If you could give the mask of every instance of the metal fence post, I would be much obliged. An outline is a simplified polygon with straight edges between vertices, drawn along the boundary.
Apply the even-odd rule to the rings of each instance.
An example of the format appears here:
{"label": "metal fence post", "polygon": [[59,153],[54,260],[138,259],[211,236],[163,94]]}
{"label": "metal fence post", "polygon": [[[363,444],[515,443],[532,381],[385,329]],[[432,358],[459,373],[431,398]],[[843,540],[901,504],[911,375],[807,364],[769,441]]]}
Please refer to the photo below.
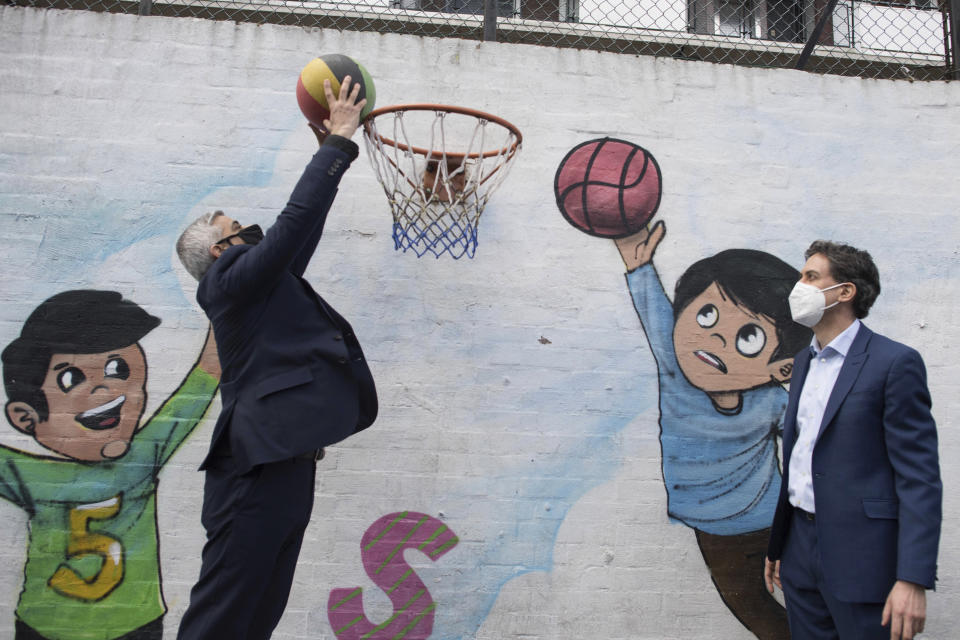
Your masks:
{"label": "metal fence post", "polygon": [[[492,42],[496,41],[497,19],[497,0],[484,0],[484,7],[483,40]],[[952,0],[956,2],[959,0]]]}
{"label": "metal fence post", "polygon": [[139,5],[138,16],[147,16],[151,15],[153,0],[140,0]]}
{"label": "metal fence post", "polygon": [[952,68],[950,76],[955,80],[960,80],[960,0],[950,0],[949,3],[951,40],[950,44],[952,64]]}
{"label": "metal fence post", "polygon": [[[814,49],[819,42],[821,35],[826,23],[832,15],[837,4],[837,0],[829,0],[817,22],[804,47],[800,55],[795,68],[799,70],[803,70]],[[959,0],[951,0],[956,3]]]}

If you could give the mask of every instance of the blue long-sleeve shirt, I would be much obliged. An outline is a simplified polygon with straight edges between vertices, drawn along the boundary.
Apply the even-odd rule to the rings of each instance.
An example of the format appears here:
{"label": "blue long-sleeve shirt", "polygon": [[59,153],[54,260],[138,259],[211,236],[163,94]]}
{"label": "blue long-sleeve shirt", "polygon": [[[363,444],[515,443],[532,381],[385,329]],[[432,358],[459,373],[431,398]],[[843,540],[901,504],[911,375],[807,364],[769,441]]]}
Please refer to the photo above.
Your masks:
{"label": "blue long-sleeve shirt", "polygon": [[742,392],[740,409],[728,413],[719,411],[706,393],[689,383],[680,369],[673,344],[674,315],[672,307],[652,265],[648,264],[626,274],[628,287],[658,366],[662,466],[668,501],[668,516],[704,532],[717,535],[735,535],[764,529],[771,525],[781,482],[775,438],[782,429],[782,418],[787,402],[787,394],[780,386],[768,386]]}

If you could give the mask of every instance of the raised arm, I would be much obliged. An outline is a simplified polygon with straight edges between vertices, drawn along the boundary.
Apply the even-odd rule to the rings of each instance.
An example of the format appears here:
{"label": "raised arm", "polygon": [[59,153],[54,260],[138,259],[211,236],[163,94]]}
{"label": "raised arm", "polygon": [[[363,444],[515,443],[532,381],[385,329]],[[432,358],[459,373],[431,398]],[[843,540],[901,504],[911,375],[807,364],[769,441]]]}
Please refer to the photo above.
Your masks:
{"label": "raised arm", "polygon": [[[289,268],[296,276],[302,276],[306,269],[315,251],[323,232],[326,217],[338,191],[334,190],[325,204],[309,237]],[[357,157],[359,150],[356,144],[349,139],[339,135],[331,134],[310,124],[310,128],[314,133],[320,145],[331,144],[347,153],[350,158],[351,162]]]}
{"label": "raised arm", "polygon": [[207,336],[199,358],[198,367],[207,373],[218,381],[221,379],[221,367],[214,335],[212,323],[208,329]]}
{"label": "raised arm", "polygon": [[649,231],[645,229],[635,234],[615,241],[627,269],[626,280],[631,297],[661,374],[677,372],[678,368],[672,339],[674,318],[672,306],[652,264],[652,256],[665,234],[665,226],[661,220]]}
{"label": "raised arm", "polygon": [[158,468],[165,464],[182,443],[199,424],[213,400],[217,391],[221,375],[221,369],[213,330],[211,325],[197,361],[177,388],[151,418],[146,421],[136,436],[136,446],[143,446],[153,442],[156,453],[156,463]]}
{"label": "raised arm", "polygon": [[349,140],[359,125],[359,115],[365,105],[365,100],[357,100],[360,84],[355,84],[350,92],[350,80],[348,75],[342,84],[339,97],[333,97],[329,82],[324,82],[331,114],[325,123],[328,133],[295,187],[286,206],[260,243],[247,249],[219,274],[219,289],[228,296],[243,296],[264,287],[268,287],[288,269],[305,267],[309,257],[305,261],[301,254],[308,248],[311,255],[321,234],[325,217],[343,174],[355,156],[345,149],[355,149],[356,145]]}

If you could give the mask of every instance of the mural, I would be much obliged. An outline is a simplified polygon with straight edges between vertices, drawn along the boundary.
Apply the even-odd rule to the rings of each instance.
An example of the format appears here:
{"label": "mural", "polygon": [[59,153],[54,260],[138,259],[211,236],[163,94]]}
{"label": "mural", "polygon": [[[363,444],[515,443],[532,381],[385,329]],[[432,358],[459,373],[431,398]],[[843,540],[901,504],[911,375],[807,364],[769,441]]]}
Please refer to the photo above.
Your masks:
{"label": "mural", "polygon": [[659,369],[662,465],[670,518],[692,527],[716,588],[733,614],[761,640],[789,638],[785,611],[764,588],[755,569],[764,558],[781,479],[777,443],[788,395],[782,385],[789,381],[794,353],[810,342],[810,331],[791,321],[786,298],[800,273],[769,253],[747,249],[730,249],[695,263],[680,277],[671,306],[652,264],[653,254],[665,235],[665,224],[660,220],[649,233],[643,232],[615,241],[627,267],[627,285]]}
{"label": "mural", "polygon": [[769,253],[748,249],[730,249],[694,263],[678,280],[672,304],[667,297],[653,263],[653,255],[665,237],[666,225],[660,220],[648,230],[645,226],[659,204],[662,180],[659,171],[647,178],[646,167],[658,168],[649,151],[622,141],[603,139],[577,145],[560,164],[554,185],[558,205],[568,222],[588,235],[613,238],[627,269],[626,283],[658,368],[661,451],[669,517],[694,529],[699,547],[718,592],[732,613],[761,640],[789,638],[785,609],[765,590],[756,570],[764,557],[781,478],[776,444],[788,395],[782,386],[790,380],[793,355],[811,341],[811,331],[791,321],[787,298],[800,273]]}
{"label": "mural", "polygon": [[[204,545],[199,513],[204,478],[196,471],[213,419],[198,422],[217,387],[212,340],[196,362],[206,326],[172,248],[185,223],[215,208],[267,228],[315,147],[296,105],[294,86],[305,61],[325,51],[361,52],[385,104],[418,101],[482,108],[518,123],[529,146],[483,215],[484,248],[473,261],[415,260],[394,253],[390,209],[364,151],[345,178],[319,253],[304,277],[350,319],[363,337],[382,401],[379,424],[331,451],[318,468],[316,501],[293,592],[276,637],[481,640],[595,637],[682,639],[784,638],[783,609],[760,586],[763,548],[779,477],[777,441],[792,351],[806,341],[759,299],[773,298],[802,252],[815,237],[841,238],[872,249],[889,277],[873,323],[928,353],[935,410],[945,418],[955,413],[950,325],[957,281],[955,187],[943,181],[935,160],[956,131],[957,87],[817,78],[672,60],[497,44],[228,22],[3,8],[0,33],[18,63],[0,69],[3,151],[0,155],[0,230],[4,248],[0,324],[7,424],[0,437],[0,565],[0,636],[106,639],[175,637]],[[946,521],[940,562],[944,586],[930,599],[930,637],[950,634],[957,552]],[[63,294],[97,301],[43,322]],[[31,384],[16,371],[14,360],[35,362]],[[942,429],[943,460],[956,447],[949,428]],[[520,72],[523,82],[503,82],[504,69]],[[841,111],[810,108],[824,103],[850,106]],[[51,341],[42,354],[22,345]]]}
{"label": "mural", "polygon": [[140,421],[146,405],[147,359],[139,341],[161,321],[115,291],[75,290],[56,294],[39,305],[24,322],[21,333],[2,353],[7,419],[14,428],[30,436],[54,455],[36,455],[0,445],[0,496],[25,510],[30,518],[27,558],[23,571],[24,580],[16,612],[17,638],[111,639],[133,634],[142,639],[162,638],[162,617],[166,611],[160,584],[156,499],[158,473],[204,416],[216,391],[220,374],[215,345],[209,334],[196,364],[159,410],[142,425]]}

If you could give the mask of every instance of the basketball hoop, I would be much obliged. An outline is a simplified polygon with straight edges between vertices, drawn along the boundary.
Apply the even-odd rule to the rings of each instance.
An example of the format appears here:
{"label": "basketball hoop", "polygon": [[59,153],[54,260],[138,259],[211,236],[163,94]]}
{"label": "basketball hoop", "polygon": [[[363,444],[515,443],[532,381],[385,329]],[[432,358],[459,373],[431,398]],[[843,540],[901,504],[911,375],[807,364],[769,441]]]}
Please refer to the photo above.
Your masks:
{"label": "basketball hoop", "polygon": [[[429,252],[438,258],[445,252],[456,260],[465,255],[473,259],[476,249],[479,218],[491,195],[504,180],[521,146],[522,135],[515,126],[503,119],[474,109],[434,104],[412,104],[383,107],[372,112],[364,123],[364,138],[368,154],[389,201],[394,219],[393,234],[396,250],[412,250],[419,258]],[[422,140],[426,147],[414,146],[411,139]]]}

